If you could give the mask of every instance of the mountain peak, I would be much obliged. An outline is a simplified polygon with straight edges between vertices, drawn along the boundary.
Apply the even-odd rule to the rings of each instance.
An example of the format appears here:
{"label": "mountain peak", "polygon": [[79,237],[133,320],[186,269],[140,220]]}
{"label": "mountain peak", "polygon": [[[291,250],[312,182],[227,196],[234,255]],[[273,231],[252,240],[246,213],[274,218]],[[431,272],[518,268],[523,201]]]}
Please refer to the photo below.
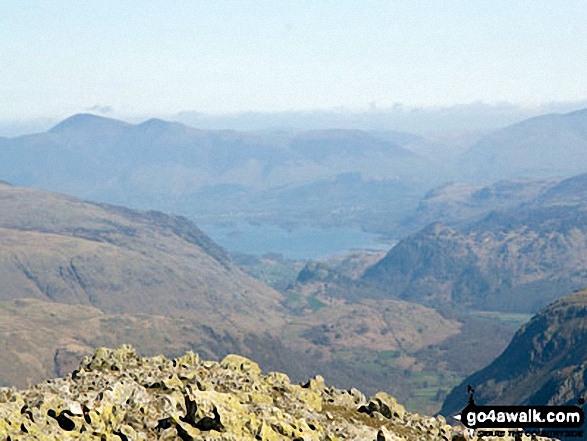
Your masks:
{"label": "mountain peak", "polygon": [[157,118],[151,118],[139,124],[139,126],[144,127],[152,127],[167,126],[174,123]]}
{"label": "mountain peak", "polygon": [[81,114],[76,114],[67,118],[48,130],[49,133],[65,133],[71,131],[81,131],[91,129],[96,129],[105,130],[103,129],[125,128],[131,125],[122,121],[87,113],[79,113]]}
{"label": "mountain peak", "polygon": [[153,130],[157,130],[161,131],[171,129],[193,129],[181,123],[173,121],[168,121],[158,118],[151,118],[135,126],[140,129]]}
{"label": "mountain peak", "polygon": [[587,146],[587,108],[569,113],[543,115],[524,120],[491,133],[477,142],[460,156],[460,166],[470,178],[476,182],[485,182],[503,179],[556,176],[567,177],[587,172],[587,160],[584,153]]}

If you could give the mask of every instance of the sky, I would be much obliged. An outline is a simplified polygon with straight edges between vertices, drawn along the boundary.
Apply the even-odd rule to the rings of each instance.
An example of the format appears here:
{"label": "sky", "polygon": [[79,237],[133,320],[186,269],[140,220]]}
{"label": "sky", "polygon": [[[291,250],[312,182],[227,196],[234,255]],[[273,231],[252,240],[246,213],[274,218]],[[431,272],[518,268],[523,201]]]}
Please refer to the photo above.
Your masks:
{"label": "sky", "polygon": [[257,0],[175,0],[169,3],[156,0],[43,0],[1,0],[0,13],[0,122],[42,118],[59,118],[86,111],[115,116],[168,115],[188,110],[216,114],[250,111],[270,112],[311,109],[370,109],[397,106],[448,106],[471,103],[510,103],[533,107],[542,103],[587,99],[587,25],[587,5],[584,1],[502,0],[390,0],[386,1],[310,0],[281,1]]}

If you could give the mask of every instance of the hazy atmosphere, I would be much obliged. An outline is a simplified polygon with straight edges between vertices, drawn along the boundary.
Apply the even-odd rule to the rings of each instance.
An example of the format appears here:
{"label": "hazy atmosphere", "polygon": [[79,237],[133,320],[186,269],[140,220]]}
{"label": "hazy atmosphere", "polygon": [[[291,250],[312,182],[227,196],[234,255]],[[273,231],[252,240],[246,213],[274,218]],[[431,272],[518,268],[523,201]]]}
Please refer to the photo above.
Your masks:
{"label": "hazy atmosphere", "polygon": [[[445,441],[586,439],[580,410],[587,397],[587,16],[585,1],[344,1],[172,1],[0,0],[0,439],[244,441]],[[562,429],[532,438],[523,421],[538,406],[556,406],[556,425],[531,427]],[[523,428],[484,432],[491,416],[506,412]]]}
{"label": "hazy atmosphere", "polygon": [[183,111],[223,114],[251,111],[270,112],[322,110],[359,112],[438,107],[481,103],[498,107],[512,119],[521,119],[546,109],[554,102],[567,103],[562,110],[568,110],[587,96],[587,86],[581,74],[587,70],[587,28],[583,25],[586,8],[584,2],[520,1],[371,1],[368,6],[358,1],[288,2],[258,1],[201,1],[181,0],[170,3],[151,1],[63,1],[57,2],[6,0],[0,3],[0,121],[4,124],[44,118],[55,122],[77,112],[91,112],[124,119],[159,116],[169,119]]}

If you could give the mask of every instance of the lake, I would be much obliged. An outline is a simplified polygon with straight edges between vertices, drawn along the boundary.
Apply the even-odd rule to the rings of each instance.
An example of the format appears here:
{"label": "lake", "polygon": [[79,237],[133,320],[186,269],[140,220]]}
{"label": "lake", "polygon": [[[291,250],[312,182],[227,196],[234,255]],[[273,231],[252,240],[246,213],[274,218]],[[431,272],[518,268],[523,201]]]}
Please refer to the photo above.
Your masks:
{"label": "lake", "polygon": [[354,249],[388,250],[393,246],[385,241],[378,235],[351,228],[331,228],[327,229],[308,227],[300,227],[290,230],[267,224],[257,225],[241,222],[228,224],[198,223],[198,227],[211,237],[214,241],[229,251],[258,255],[270,253],[279,253],[289,259],[315,259],[342,253]]}

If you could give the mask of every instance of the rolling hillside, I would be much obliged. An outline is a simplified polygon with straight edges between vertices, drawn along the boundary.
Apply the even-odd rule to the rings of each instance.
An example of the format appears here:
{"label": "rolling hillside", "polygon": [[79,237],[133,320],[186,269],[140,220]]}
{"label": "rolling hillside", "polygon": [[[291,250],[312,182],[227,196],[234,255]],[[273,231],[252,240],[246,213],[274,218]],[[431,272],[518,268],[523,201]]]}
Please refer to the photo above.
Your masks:
{"label": "rolling hillside", "polygon": [[560,183],[561,179],[551,178],[547,179],[509,180],[500,181],[487,186],[473,184],[466,182],[453,182],[445,184],[428,191],[415,210],[401,222],[401,230],[412,233],[427,226],[431,223],[438,222],[452,226],[463,225],[482,218],[494,211],[511,209],[525,203],[531,202],[551,188]]}

